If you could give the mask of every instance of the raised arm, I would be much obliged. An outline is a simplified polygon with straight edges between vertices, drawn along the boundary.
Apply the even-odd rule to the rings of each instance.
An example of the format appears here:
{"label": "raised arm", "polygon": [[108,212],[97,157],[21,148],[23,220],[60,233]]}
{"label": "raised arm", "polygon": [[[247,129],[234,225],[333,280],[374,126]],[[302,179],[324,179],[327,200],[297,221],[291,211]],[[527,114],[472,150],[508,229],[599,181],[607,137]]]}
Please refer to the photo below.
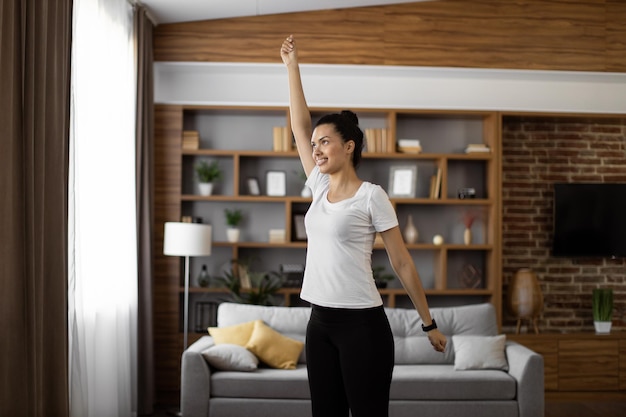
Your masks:
{"label": "raised arm", "polygon": [[311,139],[312,129],[311,115],[306,102],[302,85],[298,61],[296,43],[292,34],[283,43],[281,49],[281,57],[288,70],[290,111],[291,125],[300,159],[307,178],[315,165],[312,155]]}

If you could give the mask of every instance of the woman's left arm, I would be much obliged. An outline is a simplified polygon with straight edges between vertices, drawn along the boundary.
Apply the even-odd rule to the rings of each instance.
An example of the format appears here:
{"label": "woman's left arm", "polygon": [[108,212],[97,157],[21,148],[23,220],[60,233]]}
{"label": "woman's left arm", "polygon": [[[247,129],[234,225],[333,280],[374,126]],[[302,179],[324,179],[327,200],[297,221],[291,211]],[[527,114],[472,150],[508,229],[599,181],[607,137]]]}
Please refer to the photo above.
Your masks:
{"label": "woman's left arm", "polygon": [[[432,324],[432,320],[423,286],[412,258],[405,245],[398,225],[381,233],[392,268],[401,281],[411,300],[418,312],[425,326]],[[445,350],[446,342],[446,338],[437,328],[428,332],[428,337],[435,350],[442,352]]]}

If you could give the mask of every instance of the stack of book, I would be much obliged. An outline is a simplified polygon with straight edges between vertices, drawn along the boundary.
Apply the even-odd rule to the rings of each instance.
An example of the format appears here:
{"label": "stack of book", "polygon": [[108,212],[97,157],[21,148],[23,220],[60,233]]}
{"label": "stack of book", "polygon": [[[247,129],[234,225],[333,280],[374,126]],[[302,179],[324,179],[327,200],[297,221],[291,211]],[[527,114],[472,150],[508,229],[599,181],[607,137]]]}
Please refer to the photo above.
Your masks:
{"label": "stack of book", "polygon": [[484,144],[468,144],[465,150],[466,153],[488,153],[491,151],[488,145]]}
{"label": "stack of book", "polygon": [[398,139],[397,147],[397,151],[403,153],[420,153],[422,150],[420,142],[418,139]]}
{"label": "stack of book", "polygon": [[286,126],[273,126],[273,150],[277,152],[285,152],[293,150],[293,142],[289,130]]}
{"label": "stack of book", "polygon": [[284,229],[270,229],[269,232],[269,243],[284,243],[286,240],[286,234]]}
{"label": "stack of book", "polygon": [[433,199],[438,199],[440,198],[441,190],[442,176],[442,172],[441,168],[438,168],[436,174],[430,177],[430,198]]}
{"label": "stack of book", "polygon": [[366,128],[364,134],[365,132],[365,152],[374,153],[387,153],[394,152],[394,148],[393,139],[388,133],[388,129],[384,128]]}
{"label": "stack of book", "polygon": [[183,131],[182,148],[184,149],[195,150],[199,149],[199,133],[196,131]]}

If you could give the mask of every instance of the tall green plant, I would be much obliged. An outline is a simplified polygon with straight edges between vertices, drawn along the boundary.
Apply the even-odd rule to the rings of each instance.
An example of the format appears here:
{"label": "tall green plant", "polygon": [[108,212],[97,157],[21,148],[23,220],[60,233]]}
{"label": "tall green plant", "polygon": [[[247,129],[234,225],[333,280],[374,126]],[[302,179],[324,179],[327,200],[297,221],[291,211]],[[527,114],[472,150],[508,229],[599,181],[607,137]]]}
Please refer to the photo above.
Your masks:
{"label": "tall green plant", "polygon": [[612,321],[613,305],[613,289],[594,289],[592,295],[592,299],[593,317],[594,321]]}

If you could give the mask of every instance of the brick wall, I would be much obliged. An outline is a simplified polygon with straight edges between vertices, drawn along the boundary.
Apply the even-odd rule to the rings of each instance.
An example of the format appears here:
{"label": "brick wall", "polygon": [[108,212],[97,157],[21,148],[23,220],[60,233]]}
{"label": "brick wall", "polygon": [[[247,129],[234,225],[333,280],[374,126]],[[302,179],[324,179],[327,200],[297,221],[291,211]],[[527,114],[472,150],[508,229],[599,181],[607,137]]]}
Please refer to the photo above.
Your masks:
{"label": "brick wall", "polygon": [[504,116],[503,121],[503,273],[504,315],[503,326],[505,331],[514,331],[515,322],[507,311],[506,304],[508,284],[515,271],[524,267],[530,268],[537,273],[544,296],[544,309],[539,321],[540,332],[592,330],[591,293],[594,287],[614,288],[616,312],[613,321],[613,329],[626,330],[626,259],[595,258],[591,259],[557,258],[551,257],[552,232],[553,186],[554,182],[626,182],[626,118],[604,118],[513,116]]}

